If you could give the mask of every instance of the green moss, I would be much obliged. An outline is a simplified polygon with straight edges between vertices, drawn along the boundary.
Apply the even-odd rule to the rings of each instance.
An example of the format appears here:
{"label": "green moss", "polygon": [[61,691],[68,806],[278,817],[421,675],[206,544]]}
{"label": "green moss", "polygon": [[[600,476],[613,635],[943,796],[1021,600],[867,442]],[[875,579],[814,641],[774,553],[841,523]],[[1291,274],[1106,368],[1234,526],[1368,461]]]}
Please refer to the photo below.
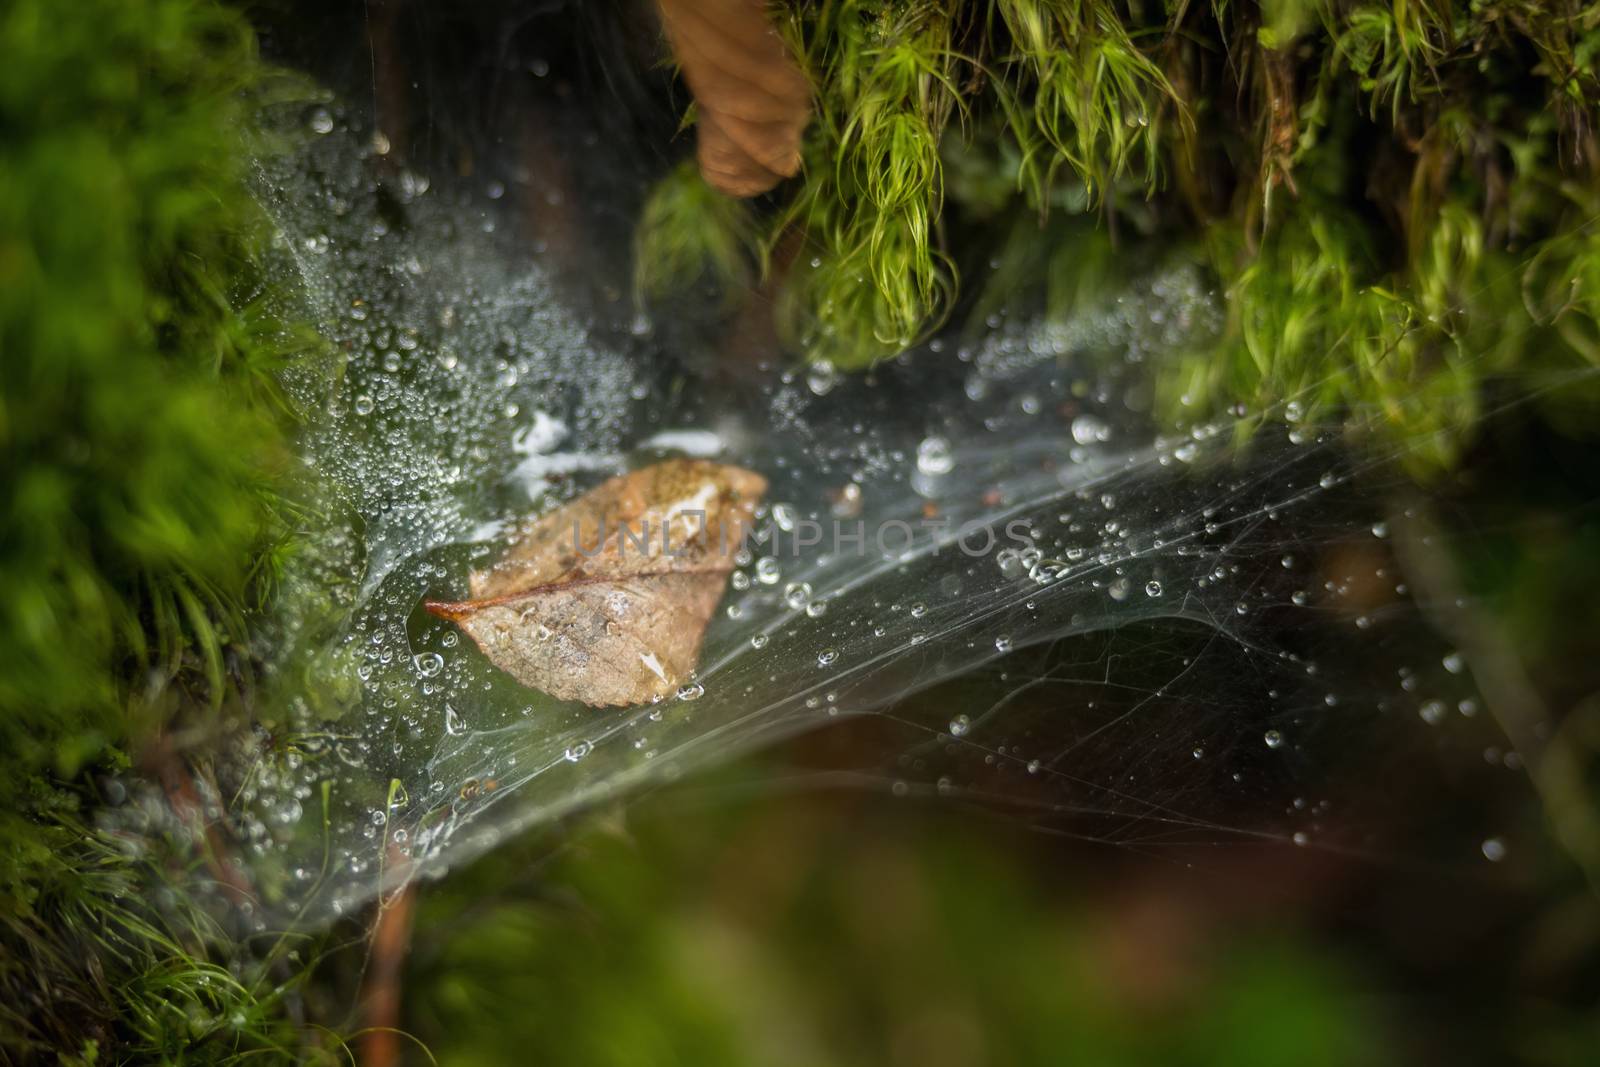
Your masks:
{"label": "green moss", "polygon": [[787,278],[778,320],[786,337],[813,357],[851,368],[902,351],[944,319],[954,292],[954,269],[933,237],[944,198],[939,143],[960,96],[955,82],[959,57],[951,45],[949,17],[936,5],[887,6],[846,0],[829,0],[795,33],[803,43],[808,74],[819,87],[818,130],[806,162],[808,181],[772,235],[776,243],[792,226],[800,251]]}
{"label": "green moss", "polygon": [[147,667],[170,679],[188,649],[200,655],[207,679],[220,694],[225,643],[237,639],[251,553],[272,525],[263,472],[272,464],[273,425],[251,394],[271,389],[266,374],[283,347],[276,325],[235,312],[257,219],[243,185],[242,136],[252,112],[242,94],[261,73],[248,27],[211,4],[154,0],[136,4],[107,2],[62,20],[47,3],[16,3],[0,16],[0,47],[17,60],[0,73],[0,122],[9,131],[0,153],[0,340],[7,366],[0,397],[0,444],[8,455],[0,578],[10,593],[0,604],[0,746],[30,763],[47,762],[61,740],[66,753],[83,753],[126,734],[123,682]]}
{"label": "green moss", "polygon": [[68,13],[47,0],[16,0],[0,9],[0,193],[0,451],[6,456],[0,485],[0,701],[0,1058],[54,1051],[70,1061],[222,1060],[249,1050],[282,1050],[296,1032],[284,1007],[287,974],[267,983],[263,967],[284,968],[281,956],[262,963],[189,897],[182,857],[136,854],[77,813],[99,799],[94,776],[115,773],[157,726],[222,705],[251,673],[245,619],[269,588],[283,541],[279,479],[283,409],[270,372],[304,346],[303,334],[271,314],[253,264],[265,223],[245,184],[254,115],[282,83],[256,56],[254,35],[242,17],[208,0],[84,0]]}
{"label": "green moss", "polygon": [[711,189],[692,162],[682,163],[656,185],[641,213],[635,257],[635,294],[639,300],[664,299],[691,285],[708,285],[723,299],[732,299],[751,276],[751,252],[755,245],[754,222],[746,206]]}
{"label": "green moss", "polygon": [[[990,220],[1067,211],[1098,223],[1103,233],[1081,237],[1090,252],[1110,238],[1119,258],[1140,261],[1139,241],[1192,247],[1229,296],[1229,326],[1214,348],[1157,361],[1153,373],[1172,420],[1192,419],[1239,405],[1378,426],[1423,471],[1450,465],[1470,436],[1488,382],[1512,378],[1530,393],[1545,388],[1550,374],[1592,372],[1600,347],[1594,189],[1599,187],[1600,5],[1537,6],[1511,2],[1388,5],[1337,0],[1280,0],[1262,5],[1138,5],[1096,0],[831,0],[787,5],[784,24],[817,90],[817,117],[808,137],[805,172],[761,213],[785,337],[802,356],[855,368],[902,352],[945,322],[959,298],[958,260],[1004,259],[1027,241],[994,242]],[[659,260],[670,240],[650,216],[642,227]]]}

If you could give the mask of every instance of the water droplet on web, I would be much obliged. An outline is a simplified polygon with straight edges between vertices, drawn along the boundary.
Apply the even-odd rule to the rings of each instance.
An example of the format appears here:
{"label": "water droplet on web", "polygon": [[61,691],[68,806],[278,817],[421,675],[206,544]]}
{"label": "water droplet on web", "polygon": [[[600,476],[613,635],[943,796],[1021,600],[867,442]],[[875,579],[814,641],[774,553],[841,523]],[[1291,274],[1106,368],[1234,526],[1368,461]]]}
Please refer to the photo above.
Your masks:
{"label": "water droplet on web", "polygon": [[1482,842],[1481,847],[1482,854],[1488,861],[1497,863],[1503,860],[1508,852],[1505,842],[1500,837],[1490,837]]}
{"label": "water droplet on web", "polygon": [[832,391],[838,381],[839,375],[837,369],[832,362],[825,359],[815,360],[809,367],[806,376],[807,385],[811,392],[818,396],[823,396]]}
{"label": "water droplet on web", "polygon": [[1013,646],[1013,640],[1011,636],[1002,634],[996,637],[995,644],[997,651],[1004,653],[1009,652]]}
{"label": "water droplet on web", "polygon": [[704,686],[698,683],[692,683],[682,687],[676,693],[678,701],[693,701],[698,699],[705,694]]}
{"label": "water droplet on web", "polygon": [[374,409],[374,402],[371,397],[364,394],[356,397],[353,405],[355,412],[359,415],[369,415]]}
{"label": "water droplet on web", "polygon": [[822,667],[828,666],[836,661],[839,655],[838,650],[830,647],[825,649],[818,653],[817,660],[818,665]]}
{"label": "water droplet on web", "polygon": [[1263,738],[1264,742],[1268,748],[1275,749],[1280,748],[1284,741],[1283,735],[1277,730],[1269,730],[1264,733]]}
{"label": "water droplet on web", "polygon": [[812,589],[809,583],[801,582],[797,583],[790,583],[785,589],[785,603],[792,609],[798,610],[806,607],[810,600]]}
{"label": "water droplet on web", "polygon": [[335,124],[332,114],[325,108],[319,108],[313,111],[309,124],[311,131],[319,135],[325,135],[333,131]]}
{"label": "water droplet on web", "polygon": [[948,724],[948,728],[951,735],[958,738],[966,735],[970,729],[971,724],[970,719],[967,715],[962,714],[954,717]]}
{"label": "water droplet on web", "polygon": [[431,677],[438,674],[443,667],[444,661],[442,657],[436,653],[424,653],[413,657],[418,673],[424,677]]}
{"label": "water droplet on web", "polygon": [[1151,598],[1160,598],[1163,594],[1163,587],[1160,581],[1156,580],[1151,580],[1146,583],[1145,590],[1147,596]]}
{"label": "water droplet on web", "polygon": [[767,644],[769,639],[767,634],[755,634],[750,639],[750,643],[753,648],[758,650],[764,648]]}
{"label": "water droplet on web", "polygon": [[1309,835],[1303,831],[1297,831],[1292,836],[1293,843],[1297,846],[1304,847],[1309,843]]}
{"label": "water droplet on web", "polygon": [[1443,657],[1442,664],[1446,670],[1453,674],[1459,674],[1463,672],[1466,666],[1464,658],[1459,652],[1452,652]]}
{"label": "water droplet on web", "polygon": [[756,578],[761,584],[770,585],[776,584],[781,576],[779,565],[777,561],[771,557],[764,557],[756,562]]}
{"label": "water droplet on web", "polygon": [[954,457],[950,443],[945,437],[935,435],[923,439],[918,446],[916,464],[919,471],[924,475],[935,476],[947,473],[954,468]]}
{"label": "water droplet on web", "polygon": [[1083,445],[1107,441],[1111,434],[1109,425],[1093,415],[1084,414],[1076,417],[1071,424],[1071,434],[1076,443]]}
{"label": "water droplet on web", "polygon": [[466,729],[465,723],[452,705],[445,704],[445,726],[447,734],[456,735],[464,733]]}
{"label": "water droplet on web", "polygon": [[1445,719],[1447,711],[1445,704],[1438,700],[1429,700],[1419,708],[1419,715],[1428,725],[1437,725]]}
{"label": "water droplet on web", "polygon": [[590,741],[584,740],[576,743],[565,750],[564,757],[568,762],[577,762],[589,754],[592,750],[593,746]]}

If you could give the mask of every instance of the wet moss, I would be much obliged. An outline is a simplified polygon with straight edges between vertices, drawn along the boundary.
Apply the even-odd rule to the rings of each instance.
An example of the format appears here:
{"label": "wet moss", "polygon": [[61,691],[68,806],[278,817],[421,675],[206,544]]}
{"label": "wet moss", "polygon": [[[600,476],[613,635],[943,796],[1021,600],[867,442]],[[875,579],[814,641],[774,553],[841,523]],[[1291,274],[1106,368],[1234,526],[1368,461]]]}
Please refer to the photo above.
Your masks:
{"label": "wet moss", "polygon": [[[1413,453],[1415,470],[1449,467],[1472,432],[1487,381],[1594,369],[1597,347],[1595,207],[1600,6],[1500,4],[1387,5],[1316,0],[1147,6],[1096,0],[881,0],[830,0],[781,6],[785,26],[815,86],[817,105],[803,175],[758,207],[768,259],[787,341],[801,357],[858,368],[907,350],[967,307],[959,265],[1031,255],[1025,230],[983,246],[972,220],[1077,213],[1095,222],[1085,254],[1110,238],[1121,259],[1145,263],[1139,243],[1181,246],[1206,267],[1229,302],[1227,329],[1212,347],[1158,361],[1154,371],[1168,419],[1179,424],[1242,404],[1367,426]],[[649,216],[645,249],[672,246]],[[666,277],[646,255],[640,272]]]}

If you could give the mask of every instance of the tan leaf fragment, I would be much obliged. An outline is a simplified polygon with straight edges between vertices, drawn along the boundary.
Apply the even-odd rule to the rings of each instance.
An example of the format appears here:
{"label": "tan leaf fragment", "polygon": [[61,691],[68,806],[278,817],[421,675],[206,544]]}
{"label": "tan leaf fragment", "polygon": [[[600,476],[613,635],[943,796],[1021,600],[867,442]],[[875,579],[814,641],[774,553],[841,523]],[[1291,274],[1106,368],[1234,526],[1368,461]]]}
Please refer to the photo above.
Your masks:
{"label": "tan leaf fragment", "polygon": [[675,56],[697,104],[698,158],[702,174],[711,185],[730,196],[749,197],[762,193],[799,171],[801,136],[811,115],[810,87],[784,42],[769,22],[763,0],[658,0],[664,28]]}
{"label": "tan leaf fragment", "polygon": [[429,612],[459,624],[492,662],[523,684],[564,700],[576,700],[594,706],[624,706],[656,700],[676,691],[695,668],[704,631],[720,600],[738,550],[768,483],[758,473],[701,460],[673,459],[606,481],[586,494],[527,525],[502,560],[469,577],[471,600],[426,603]]}

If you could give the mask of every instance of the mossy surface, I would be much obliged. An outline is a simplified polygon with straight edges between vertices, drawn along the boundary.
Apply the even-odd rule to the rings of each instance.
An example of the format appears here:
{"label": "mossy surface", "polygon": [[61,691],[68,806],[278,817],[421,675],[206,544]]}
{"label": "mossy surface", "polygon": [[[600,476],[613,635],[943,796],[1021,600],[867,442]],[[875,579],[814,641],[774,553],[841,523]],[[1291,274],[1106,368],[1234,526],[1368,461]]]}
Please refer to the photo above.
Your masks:
{"label": "mossy surface", "polygon": [[236,930],[191,897],[204,878],[181,856],[135,852],[95,825],[92,809],[123,789],[115,777],[181,717],[196,721],[245,699],[252,671],[247,619],[268,595],[284,541],[281,435],[287,418],[272,372],[304,347],[304,335],[272,314],[254,264],[264,222],[245,184],[257,109],[296,87],[257,59],[253,32],[240,14],[201,0],[85,0],[68,13],[46,0],[16,0],[0,13],[0,343],[0,467],[0,813],[0,1059],[61,1056],[64,1062],[223,1061],[249,1050],[285,1050],[298,1039],[284,1002],[293,992],[280,953],[262,965]]}
{"label": "mossy surface", "polygon": [[[1229,308],[1226,330],[1202,351],[1170,354],[1154,370],[1168,420],[1190,422],[1240,403],[1278,410],[1291,399],[1304,417],[1378,427],[1409,450],[1419,472],[1451,465],[1482,409],[1485,384],[1515,375],[1539,388],[1550,373],[1593,377],[1600,317],[1597,229],[1600,5],[1499,3],[1387,4],[1300,0],[1262,4],[1125,4],[1107,0],[1001,0],[995,3],[830,0],[779,5],[785,27],[815,86],[817,108],[802,176],[762,204],[765,235],[748,256],[771,263],[786,337],[803,357],[857,368],[904,351],[969,306],[997,262],[1032,254],[1038,235],[990,221],[1078,212],[1098,222],[1062,254],[1091,256],[1108,238],[1116,255],[1096,259],[1114,276],[1148,260],[1141,246],[1179,246],[1210,270]],[[688,218],[646,216],[642,278],[693,277],[655,250],[687,247]]]}

